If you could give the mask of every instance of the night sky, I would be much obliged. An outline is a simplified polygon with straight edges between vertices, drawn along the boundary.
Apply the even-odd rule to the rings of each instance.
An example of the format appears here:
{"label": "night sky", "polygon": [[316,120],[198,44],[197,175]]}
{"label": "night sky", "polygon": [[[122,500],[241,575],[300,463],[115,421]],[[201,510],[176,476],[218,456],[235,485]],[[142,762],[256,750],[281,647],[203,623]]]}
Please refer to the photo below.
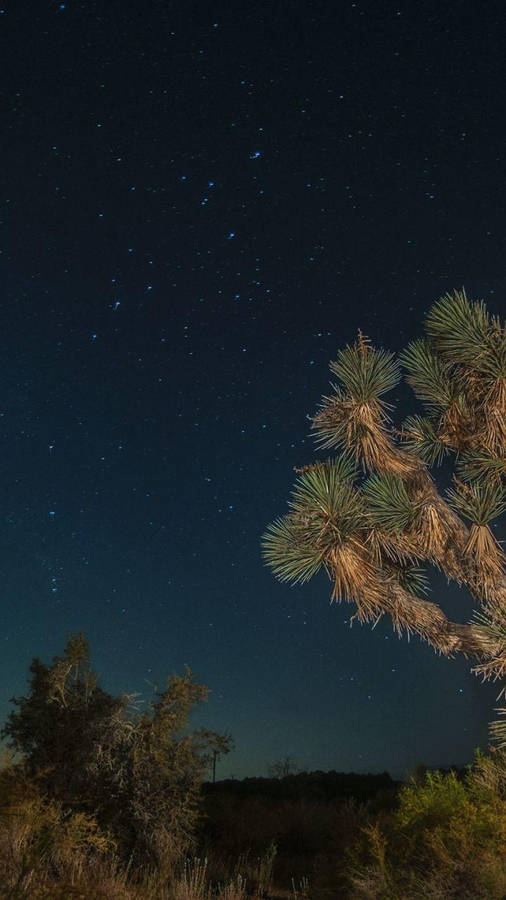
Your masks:
{"label": "night sky", "polygon": [[[259,540],[268,523],[285,511],[296,467],[318,458],[306,416],[313,414],[330,380],[328,364],[360,328],[377,344],[397,352],[419,334],[424,313],[445,291],[465,285],[469,296],[484,299],[492,313],[504,313],[505,265],[506,148],[504,47],[506,14],[503,3],[279,2],[126,0],[15,3],[0,8],[2,54],[0,435],[2,448],[0,717],[6,716],[10,696],[24,692],[29,659],[60,653],[70,632],[86,631],[104,688],[152,697],[155,686],[188,663],[213,692],[194,723],[231,732],[237,749],[219,764],[218,777],[259,775],[286,753],[302,768],[407,773],[417,764],[469,763],[476,745],[485,747],[498,687],[480,684],[465,660],[443,660],[418,639],[398,641],[386,619],[374,629],[349,624],[352,607],[329,603],[330,585],[323,575],[304,587],[283,586],[263,565]],[[431,598],[456,620],[467,621],[473,605],[467,593],[436,578]],[[399,402],[397,421],[419,408],[404,385],[386,399]]]}

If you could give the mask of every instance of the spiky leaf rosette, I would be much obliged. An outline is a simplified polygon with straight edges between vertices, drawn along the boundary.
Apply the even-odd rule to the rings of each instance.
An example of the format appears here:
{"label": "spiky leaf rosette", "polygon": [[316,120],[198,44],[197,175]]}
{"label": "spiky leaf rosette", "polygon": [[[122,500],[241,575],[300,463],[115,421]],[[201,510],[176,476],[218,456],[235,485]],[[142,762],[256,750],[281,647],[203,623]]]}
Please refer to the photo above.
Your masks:
{"label": "spiky leaf rosette", "polygon": [[395,579],[405,591],[415,596],[428,593],[430,588],[428,579],[423,568],[416,566],[405,566],[388,564],[383,567],[387,575]]}
{"label": "spiky leaf rosette", "polygon": [[[453,416],[457,421],[447,423],[451,432],[453,427],[457,450],[486,448],[494,454],[503,455],[506,444],[506,327],[498,317],[490,316],[483,302],[470,302],[463,291],[446,295],[431,308],[426,320],[426,328],[431,346],[447,365],[455,368],[454,377],[462,386],[466,402],[459,407],[454,403]],[[467,446],[457,439],[465,433],[469,411],[473,414],[467,423]]]}
{"label": "spiky leaf rosette", "polygon": [[288,515],[277,519],[269,525],[262,539],[263,554],[266,562],[280,581],[287,581],[293,583],[305,583],[320,570],[324,562],[325,550],[315,546],[303,523],[295,515]]}
{"label": "spiky leaf rosette", "polygon": [[502,513],[506,508],[506,492],[499,481],[478,481],[467,485],[455,479],[456,488],[448,491],[449,501],[461,514],[472,522],[471,527],[464,551],[467,559],[472,588],[480,590],[486,601],[493,597],[502,578],[505,559],[502,549],[487,524]]}
{"label": "spiky leaf rosette", "polygon": [[475,481],[488,481],[499,480],[503,477],[506,477],[506,457],[495,455],[484,449],[482,450],[475,450],[462,454],[457,464],[457,471],[459,478],[466,482]]}
{"label": "spiky leaf rosette", "polygon": [[437,432],[433,423],[428,419],[417,415],[413,415],[406,418],[402,426],[401,433],[401,438],[408,450],[419,455],[429,466],[436,465],[440,465],[444,457],[450,453],[450,448],[441,438]]}
{"label": "spiky leaf rosette", "polygon": [[360,334],[356,344],[339,352],[337,360],[330,363],[331,370],[339,378],[341,385],[333,384],[334,395],[322,397],[320,409],[312,419],[312,428],[315,432],[319,448],[341,447],[361,462],[364,469],[394,472],[405,475],[412,472],[420,462],[395,446],[387,429],[388,416],[386,412],[387,406],[380,398],[387,391],[393,388],[400,379],[399,367],[392,354],[372,348]]}
{"label": "spiky leaf rosette", "polygon": [[[426,323],[430,344],[446,363],[454,367],[455,378],[462,384],[466,397],[468,409],[472,411],[473,421],[469,422],[467,445],[456,445],[459,450],[486,450],[495,455],[504,456],[506,445],[506,327],[499,318],[489,315],[483,302],[470,302],[463,291],[444,296],[429,312]],[[465,424],[465,412],[461,424]]]}
{"label": "spiky leaf rosette", "polygon": [[[308,477],[296,483],[296,485],[303,484],[305,489],[314,484],[320,484],[320,478],[328,479],[329,490],[332,491],[333,487],[341,482],[352,484],[355,480],[357,476],[357,472],[356,461],[348,454],[342,453],[333,459],[329,458],[325,462],[319,461],[313,464],[299,468],[295,467],[295,471],[308,476]],[[316,475],[309,474],[317,471]]]}
{"label": "spiky leaf rosette", "polygon": [[506,375],[506,371],[501,366],[506,363],[506,355],[503,356],[500,328],[497,321],[489,315],[483,301],[469,301],[464,290],[448,293],[432,306],[426,318],[425,327],[432,345],[449,365],[460,364],[495,378]]}
{"label": "spiky leaf rosette", "polygon": [[401,353],[399,359],[401,363],[408,371],[407,381],[413,389],[416,396],[424,403],[429,413],[433,414],[446,410],[455,400],[459,391],[457,383],[451,376],[449,366],[445,364],[440,356],[433,352],[428,341],[424,339],[420,339],[409,344],[407,348]]}
{"label": "spiky leaf rosette", "polygon": [[482,676],[484,680],[498,680],[506,675],[506,611],[493,605],[491,611],[475,610],[471,622],[481,635],[482,650],[485,660],[473,668],[474,673]]}
{"label": "spiky leaf rosette", "polygon": [[395,387],[399,383],[401,376],[400,368],[392,353],[386,351],[373,348],[360,335],[357,343],[338,352],[337,360],[330,363],[330,369],[339,379],[349,396],[358,403],[369,403]]}
{"label": "spiky leaf rosette", "polygon": [[447,496],[450,504],[462,515],[476,525],[487,525],[490,521],[503,513],[506,509],[506,491],[500,482],[490,480],[465,484],[454,478],[455,488],[448,489]]}
{"label": "spiky leaf rosette", "polygon": [[394,443],[385,427],[385,416],[380,402],[374,400],[369,403],[360,403],[345,395],[338,387],[333,397],[324,396],[318,412],[312,419],[312,429],[316,435],[317,443],[320,449],[327,449],[333,447],[341,447],[366,469],[393,473],[406,476],[412,475],[423,466],[418,458],[399,449]]}
{"label": "spiky leaf rosette", "polygon": [[329,566],[329,559],[336,547],[342,544],[362,523],[364,514],[361,495],[353,488],[354,464],[348,457],[340,457],[333,461],[319,464],[302,473],[296,481],[289,504],[292,512],[269,526],[262,540],[265,560],[279,579],[295,583],[308,581],[323,565]]}
{"label": "spiky leaf rosette", "polygon": [[412,566],[401,570],[398,577],[401,584],[408,592],[414,595],[425,594],[429,592],[430,588],[429,582],[424,569],[420,567]]}
{"label": "spiky leaf rosette", "polygon": [[320,403],[320,410],[311,420],[312,424],[311,428],[315,431],[319,449],[328,449],[342,446],[346,451],[350,450],[348,435],[348,424],[352,415],[354,405],[337,385],[331,384],[335,394],[329,396],[324,395]]}
{"label": "spiky leaf rosette", "polygon": [[362,489],[367,506],[368,516],[373,525],[388,533],[405,531],[413,525],[417,514],[418,507],[409,495],[402,479],[389,475],[378,475],[374,474],[364,484]]}

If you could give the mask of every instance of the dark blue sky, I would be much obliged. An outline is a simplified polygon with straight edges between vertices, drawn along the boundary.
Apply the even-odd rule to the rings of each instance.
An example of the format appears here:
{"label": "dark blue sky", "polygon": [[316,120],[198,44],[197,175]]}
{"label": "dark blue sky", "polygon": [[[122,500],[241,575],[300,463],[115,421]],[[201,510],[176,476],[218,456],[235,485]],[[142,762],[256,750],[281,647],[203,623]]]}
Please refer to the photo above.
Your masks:
{"label": "dark blue sky", "polygon": [[[360,328],[378,344],[398,351],[419,334],[423,314],[442,293],[462,285],[495,313],[504,313],[506,162],[503,53],[506,17],[502,3],[268,2],[69,2],[7,3],[0,10],[3,53],[1,182],[1,414],[3,510],[0,546],[3,620],[0,713],[4,717],[11,694],[23,692],[29,659],[60,653],[70,632],[85,630],[105,688],[150,695],[153,686],[188,662],[213,693],[198,722],[233,733],[237,750],[221,764],[221,775],[265,774],[266,766],[289,752],[303,768],[405,772],[418,763],[468,762],[476,745],[485,746],[497,690],[469,675],[469,662],[440,659],[424,644],[396,640],[388,623],[349,630],[350,607],[329,604],[330,587],[323,577],[301,589],[278,584],[262,564],[259,542],[267,523],[285,511],[295,467],[315,459],[308,421],[329,383],[328,363]],[[466,621],[473,606],[467,594],[436,580],[433,596],[452,617]],[[416,405],[401,387],[399,420]]]}

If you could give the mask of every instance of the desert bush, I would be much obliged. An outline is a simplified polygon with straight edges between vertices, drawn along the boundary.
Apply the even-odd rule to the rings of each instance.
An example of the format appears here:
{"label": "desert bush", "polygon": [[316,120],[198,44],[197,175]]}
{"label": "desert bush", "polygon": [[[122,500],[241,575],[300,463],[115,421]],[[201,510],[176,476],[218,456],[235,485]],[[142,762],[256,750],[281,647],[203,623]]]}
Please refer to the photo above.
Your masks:
{"label": "desert bush", "polygon": [[72,812],[65,808],[61,802],[44,797],[37,780],[29,777],[24,766],[7,764],[0,773],[0,892],[2,896],[24,896],[27,892],[32,895],[57,881],[73,884],[80,879],[83,870],[93,866],[111,872],[110,863],[114,857],[116,846],[112,836],[101,829],[97,821],[93,816],[83,812]]}
{"label": "desert bush", "polygon": [[[101,833],[110,835],[119,858],[133,869],[155,870],[167,880],[177,863],[191,850],[200,807],[200,788],[209,766],[210,752],[226,752],[228,738],[204,730],[188,732],[188,718],[193,706],[207,698],[207,687],[196,682],[191,671],[170,677],[165,690],[157,693],[145,713],[134,709],[129,696],[113,697],[101,688],[91,668],[89,648],[83,635],[70,638],[62,657],[55,657],[48,667],[35,658],[31,665],[30,691],[27,696],[14,700],[15,708],[10,714],[2,733],[23,761],[11,769],[11,781],[31,779],[37,783],[45,809],[60,809],[68,830],[56,832],[61,842],[68,833],[71,821],[85,830],[92,820]],[[87,841],[91,840],[92,829],[90,825]]]}
{"label": "desert bush", "polygon": [[363,831],[362,838],[349,853],[350,864],[348,874],[351,896],[355,898],[384,898],[390,900],[425,897],[434,900],[502,900],[506,893],[506,754],[499,752],[487,757],[478,755],[474,766],[462,781],[453,773],[427,772],[423,781],[417,783],[414,779],[400,791],[398,807],[390,817],[370,822]]}

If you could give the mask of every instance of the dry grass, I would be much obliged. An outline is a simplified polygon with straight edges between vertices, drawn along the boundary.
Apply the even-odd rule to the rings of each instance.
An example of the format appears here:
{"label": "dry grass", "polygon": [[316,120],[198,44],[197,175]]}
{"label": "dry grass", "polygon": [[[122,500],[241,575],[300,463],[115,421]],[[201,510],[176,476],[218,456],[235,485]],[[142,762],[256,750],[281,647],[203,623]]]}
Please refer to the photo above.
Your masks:
{"label": "dry grass", "polygon": [[60,810],[41,801],[30,800],[0,817],[0,896],[4,898],[32,898],[36,900],[79,898],[86,900],[211,900],[216,897],[225,900],[261,900],[269,889],[275,852],[269,851],[252,865],[244,858],[238,861],[234,875],[222,883],[213,883],[209,876],[207,859],[187,859],[180,870],[171,873],[128,871],[104,840],[98,842],[94,820],[81,816],[62,818]]}

